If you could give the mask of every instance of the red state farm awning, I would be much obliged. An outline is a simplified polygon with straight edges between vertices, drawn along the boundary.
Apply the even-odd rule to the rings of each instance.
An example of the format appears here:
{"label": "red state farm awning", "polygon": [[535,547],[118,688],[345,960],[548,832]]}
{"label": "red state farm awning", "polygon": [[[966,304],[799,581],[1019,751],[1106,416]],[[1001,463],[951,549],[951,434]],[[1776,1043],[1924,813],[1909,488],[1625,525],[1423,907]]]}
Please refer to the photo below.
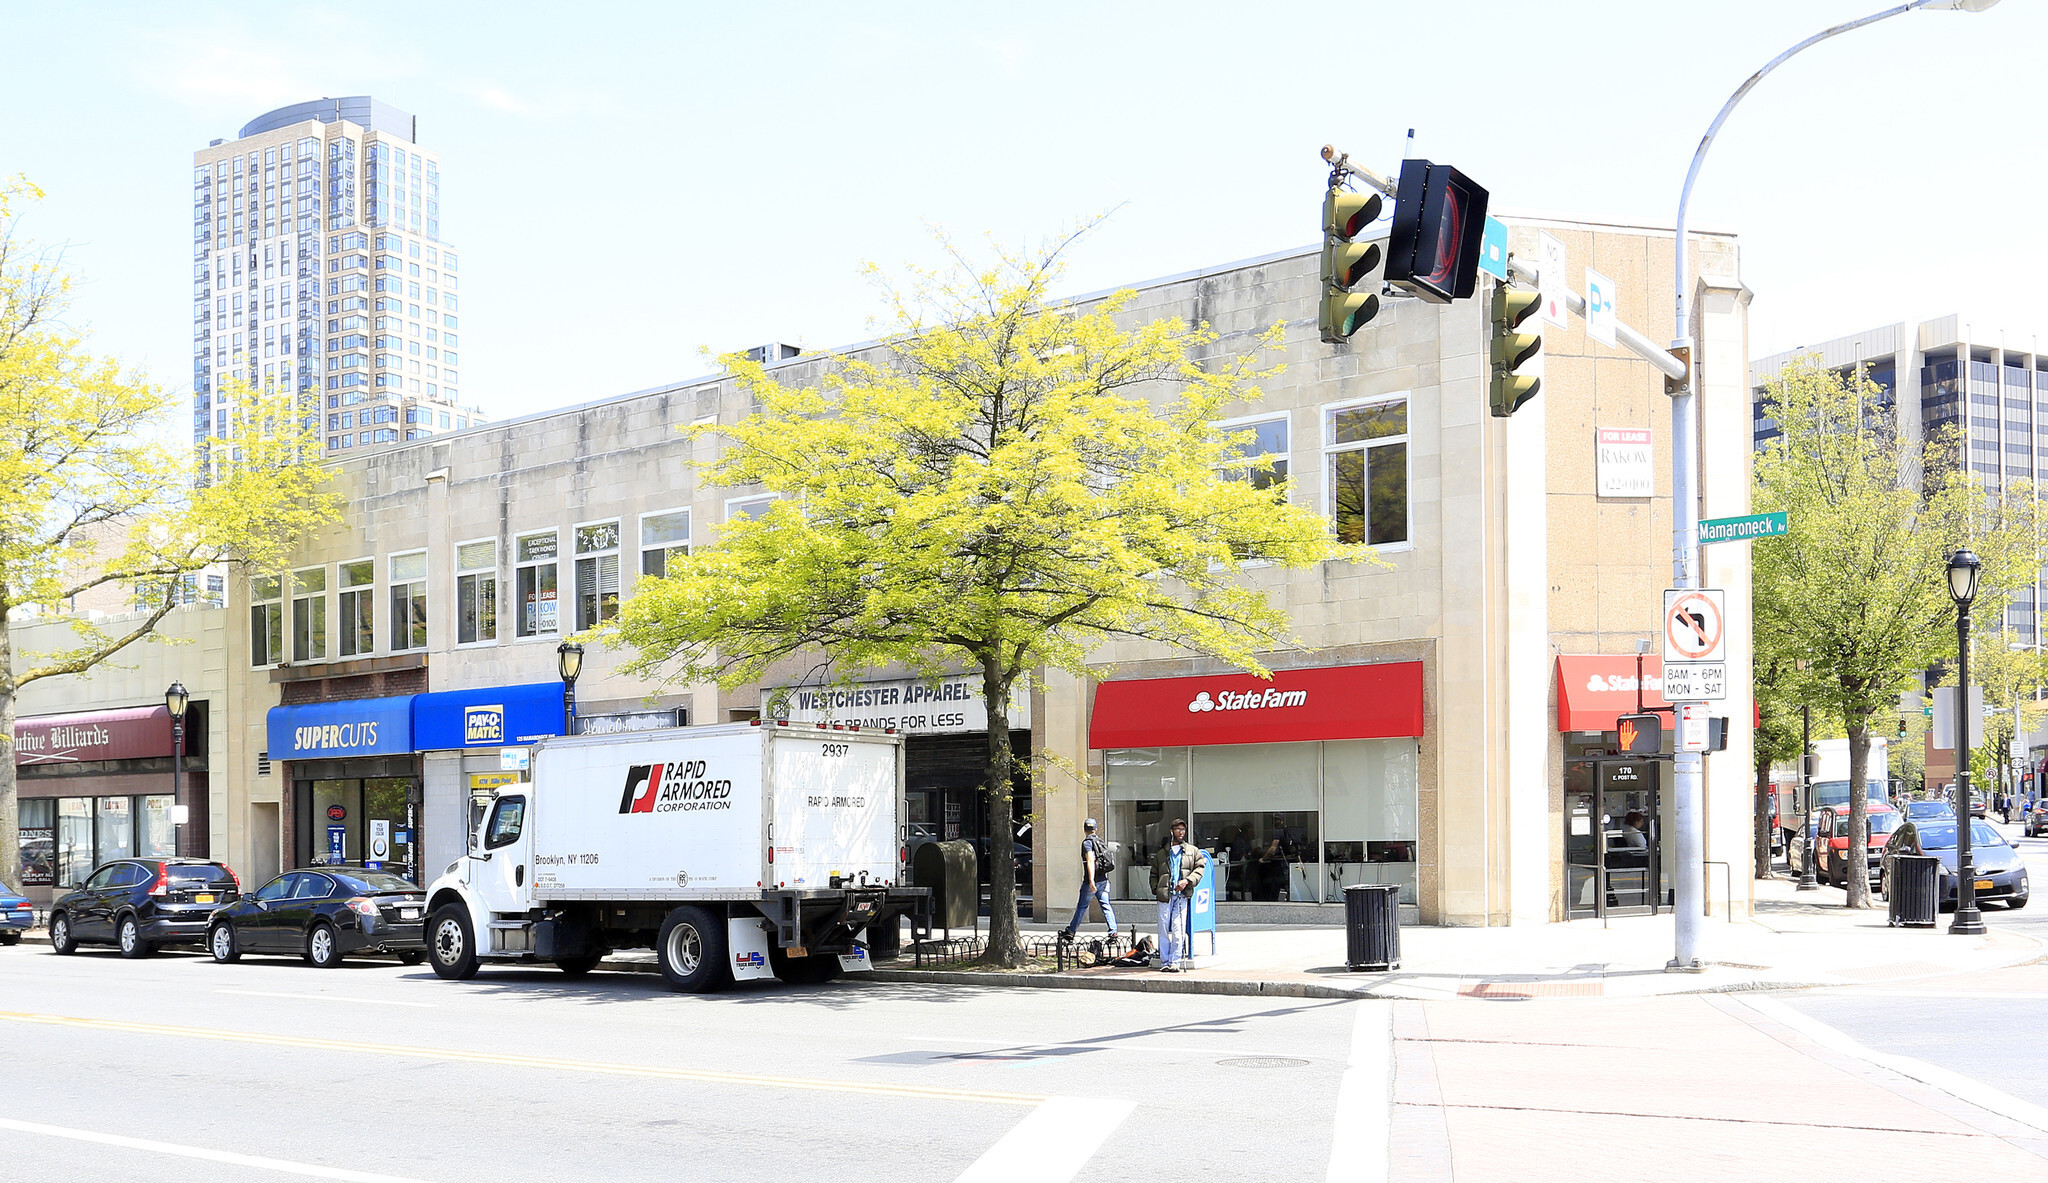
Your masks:
{"label": "red state farm awning", "polygon": [[[1602,732],[1616,729],[1618,715],[1637,713],[1638,705],[1636,689],[1638,657],[1631,655],[1560,655],[1556,660],[1558,727],[1560,731]],[[1668,706],[1662,695],[1662,663],[1659,657],[1645,656],[1640,659],[1644,685],[1641,702],[1644,709]]]}
{"label": "red state farm awning", "polygon": [[1423,732],[1423,667],[1417,662],[1276,670],[1271,681],[1240,673],[1174,678],[1109,681],[1097,688],[1090,728],[1091,749],[1211,745],[1422,736]]}

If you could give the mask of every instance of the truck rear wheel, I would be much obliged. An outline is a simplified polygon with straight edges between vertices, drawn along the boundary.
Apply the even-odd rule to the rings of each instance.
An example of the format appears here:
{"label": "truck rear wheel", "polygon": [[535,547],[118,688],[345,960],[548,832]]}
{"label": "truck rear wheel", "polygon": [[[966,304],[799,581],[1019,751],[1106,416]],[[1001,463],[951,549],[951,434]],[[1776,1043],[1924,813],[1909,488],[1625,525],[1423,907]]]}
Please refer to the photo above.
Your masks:
{"label": "truck rear wheel", "polygon": [[837,978],[841,972],[837,955],[815,954],[804,957],[791,957],[781,948],[771,947],[769,957],[771,969],[779,979],[788,984],[820,984]]}
{"label": "truck rear wheel", "polygon": [[475,975],[479,965],[473,928],[466,909],[459,904],[449,904],[434,912],[428,926],[428,958],[437,976],[450,981],[467,980]]}
{"label": "truck rear wheel", "polygon": [[698,993],[721,989],[732,982],[725,921],[705,908],[687,905],[673,909],[664,920],[655,946],[661,974],[676,990]]}

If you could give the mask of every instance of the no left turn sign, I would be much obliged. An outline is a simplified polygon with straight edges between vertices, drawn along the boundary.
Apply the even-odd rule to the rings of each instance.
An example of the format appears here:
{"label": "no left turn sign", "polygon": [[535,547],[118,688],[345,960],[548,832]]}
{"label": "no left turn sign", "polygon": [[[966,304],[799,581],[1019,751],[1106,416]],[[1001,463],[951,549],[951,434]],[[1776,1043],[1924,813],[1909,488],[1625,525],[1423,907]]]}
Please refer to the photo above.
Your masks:
{"label": "no left turn sign", "polygon": [[1725,661],[1725,592],[1720,589],[1667,589],[1664,594],[1664,661],[1669,662],[1692,663],[1712,663]]}

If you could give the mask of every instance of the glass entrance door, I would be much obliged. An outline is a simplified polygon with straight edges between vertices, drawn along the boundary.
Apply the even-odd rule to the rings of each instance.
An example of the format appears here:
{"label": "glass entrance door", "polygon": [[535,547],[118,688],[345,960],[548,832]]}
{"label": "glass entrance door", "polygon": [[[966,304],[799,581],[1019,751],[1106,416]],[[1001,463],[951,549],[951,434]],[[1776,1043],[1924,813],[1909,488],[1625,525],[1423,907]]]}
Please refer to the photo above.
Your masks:
{"label": "glass entrance door", "polygon": [[1568,918],[1656,913],[1666,895],[1661,855],[1660,788],[1664,763],[1656,760],[1616,758],[1568,761],[1565,780],[1565,862]]}

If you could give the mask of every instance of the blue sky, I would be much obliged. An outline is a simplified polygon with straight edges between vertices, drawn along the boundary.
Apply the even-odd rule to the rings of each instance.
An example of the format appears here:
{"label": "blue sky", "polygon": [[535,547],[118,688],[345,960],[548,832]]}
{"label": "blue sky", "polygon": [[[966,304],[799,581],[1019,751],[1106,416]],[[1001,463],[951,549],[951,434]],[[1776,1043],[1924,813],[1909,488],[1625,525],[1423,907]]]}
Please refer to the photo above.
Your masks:
{"label": "blue sky", "polygon": [[[1419,154],[1458,165],[1509,210],[1575,213],[1669,225],[1691,149],[1729,91],[1778,51],[1824,26],[1875,11],[1873,0],[1305,3],[773,4],[33,4],[4,5],[8,68],[0,77],[0,174],[25,173],[49,192],[24,231],[65,248],[84,281],[73,313],[97,345],[177,387],[189,381],[189,170],[192,151],[275,105],[364,92],[412,112],[444,167],[443,228],[464,255],[465,394],[503,418],[706,373],[703,354],[781,339],[817,349],[871,338],[881,305],[860,264],[936,263],[932,231],[1022,244],[1113,209],[1073,255],[1067,289],[1095,290],[1314,242],[1327,140],[1391,172],[1412,126]],[[2007,0],[1986,14],[1910,13],[1809,50],[1753,92],[1716,145],[1694,199],[1693,224],[1742,233],[1754,357],[1899,318],[1961,311],[1972,324],[2029,335],[2048,326],[2038,212],[2048,181],[2037,134],[2047,17],[2039,0]],[[1670,297],[1622,290],[1623,320]]]}

